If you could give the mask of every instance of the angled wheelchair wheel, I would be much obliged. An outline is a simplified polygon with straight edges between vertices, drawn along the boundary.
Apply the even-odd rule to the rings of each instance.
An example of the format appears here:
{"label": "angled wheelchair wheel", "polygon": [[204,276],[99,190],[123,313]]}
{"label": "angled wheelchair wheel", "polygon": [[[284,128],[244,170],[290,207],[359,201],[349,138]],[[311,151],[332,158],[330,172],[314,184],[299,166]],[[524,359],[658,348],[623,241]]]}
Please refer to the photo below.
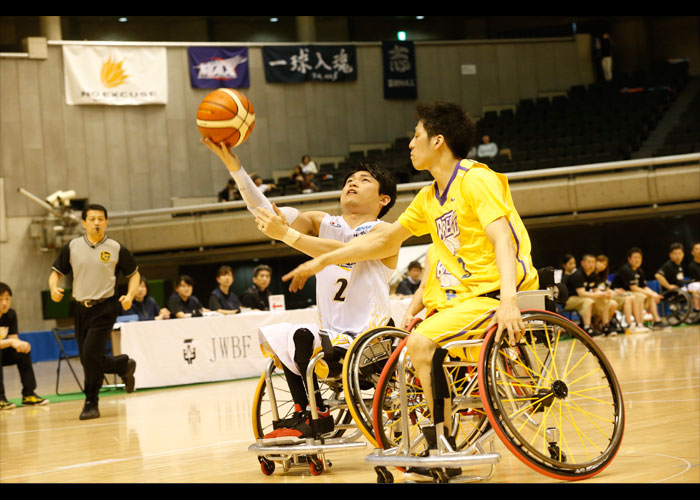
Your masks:
{"label": "angled wheelchair wheel", "polygon": [[576,480],[589,478],[597,474],[610,464],[620,447],[624,429],[625,416],[622,392],[612,367],[599,347],[585,332],[564,318],[546,311],[523,311],[522,315],[526,328],[520,343],[514,347],[508,346],[506,334],[500,343],[496,343],[494,326],[486,335],[479,360],[479,388],[486,413],[496,433],[508,449],[522,462],[533,469],[552,478],[564,480]]}
{"label": "angled wheelchair wheel", "polygon": [[[373,403],[373,414],[374,432],[380,449],[400,448],[403,453],[418,456],[427,451],[427,445],[421,431],[422,426],[431,424],[430,414],[420,381],[407,355],[405,359],[405,371],[399,369],[400,356],[405,350],[405,338],[391,356],[380,376]],[[452,396],[453,406],[450,427],[450,434],[455,437],[456,451],[463,450],[470,445],[488,429],[489,423],[478,398],[477,390],[476,365],[459,362],[446,361],[444,368]],[[401,410],[402,394],[406,395],[406,411]]]}
{"label": "angled wheelchair wheel", "polygon": [[[255,439],[259,439],[274,430],[273,423],[274,415],[272,411],[272,401],[264,372],[258,382],[254,396],[252,408],[252,420]],[[327,383],[323,380],[319,380],[319,385],[323,399],[330,402],[329,407],[336,426],[340,424],[349,424],[352,419],[342,398],[342,390],[334,383]],[[269,372],[273,375],[274,396],[279,418],[283,419],[292,417],[295,410],[295,404],[284,376],[274,376],[276,368],[272,365]],[[345,432],[345,428],[337,428],[325,438],[338,438]]]}
{"label": "angled wheelchair wheel", "polygon": [[351,345],[346,354],[343,363],[342,382],[343,390],[348,409],[357,426],[372,445],[376,446],[372,421],[372,405],[376,384],[387,361],[399,342],[409,334],[403,330],[388,326],[371,329],[358,336]]}
{"label": "angled wheelchair wheel", "polygon": [[692,310],[692,298],[689,292],[685,290],[668,290],[663,295],[663,301],[668,311],[670,317],[676,325],[685,322],[688,318]]}

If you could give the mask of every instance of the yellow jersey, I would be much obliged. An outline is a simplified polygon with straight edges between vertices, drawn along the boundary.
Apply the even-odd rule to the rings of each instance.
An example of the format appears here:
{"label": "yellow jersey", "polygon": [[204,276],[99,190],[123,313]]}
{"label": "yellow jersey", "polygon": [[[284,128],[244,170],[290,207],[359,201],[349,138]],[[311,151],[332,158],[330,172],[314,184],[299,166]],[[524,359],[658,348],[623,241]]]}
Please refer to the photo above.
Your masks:
{"label": "yellow jersey", "polygon": [[425,265],[428,269],[428,273],[423,293],[423,304],[427,311],[440,310],[444,309],[453,305],[458,301],[457,297],[464,293],[465,289],[463,284],[449,272],[436,255],[435,245],[430,245],[426,254]]}
{"label": "yellow jersey", "polygon": [[500,290],[500,276],[496,263],[495,249],[486,235],[485,227],[503,216],[508,222],[516,253],[516,291],[538,289],[538,275],[531,262],[531,245],[529,236],[514,206],[506,176],[493,171],[483,164],[466,159],[458,162],[444,191],[440,193],[436,182],[423,188],[399,218],[399,223],[415,236],[430,234],[434,247],[434,256],[464,288],[464,293],[458,293],[458,301]]}

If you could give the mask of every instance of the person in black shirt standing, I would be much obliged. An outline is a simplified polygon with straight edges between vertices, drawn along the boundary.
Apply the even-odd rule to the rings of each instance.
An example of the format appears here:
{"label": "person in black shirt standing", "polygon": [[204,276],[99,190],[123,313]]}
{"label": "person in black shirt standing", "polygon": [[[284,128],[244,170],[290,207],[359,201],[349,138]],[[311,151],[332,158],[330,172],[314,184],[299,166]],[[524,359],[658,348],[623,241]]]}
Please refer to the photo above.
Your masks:
{"label": "person in black shirt standing", "polygon": [[[85,372],[85,404],[80,416],[81,421],[100,417],[98,406],[98,395],[105,373],[114,373],[121,376],[127,393],[133,392],[135,385],[134,373],[136,368],[136,362],[125,354],[114,356],[106,356],[106,347],[121,306],[124,311],[130,309],[140,281],[138,268],[130,251],[118,242],[106,236],[108,222],[107,209],[100,205],[91,204],[82,211],[82,224],[86,234],[72,240],[63,247],[53,265],[49,280],[50,295],[53,301],[60,302],[64,295],[64,289],[60,287],[62,278],[72,273],[73,277],[72,297],[76,301],[75,318],[75,333],[81,361]],[[116,290],[116,279],[120,270],[128,279],[128,291],[117,299]]]}
{"label": "person in black shirt standing", "polygon": [[[633,293],[635,300],[642,304],[643,308],[652,315],[653,321],[652,328],[663,328],[664,326],[660,319],[658,311],[658,304],[661,300],[662,296],[650,289],[647,285],[644,272],[641,267],[642,261],[642,250],[634,246],[628,251],[627,264],[623,265],[615,274],[612,285],[613,288],[622,288]],[[637,318],[638,322],[641,322],[641,318]]]}
{"label": "person in black shirt standing", "polygon": [[271,268],[266,265],[259,265],[254,268],[253,273],[253,285],[246,290],[241,296],[241,304],[246,307],[253,309],[267,311],[269,310],[269,294],[270,296],[269,286],[271,279]]}
{"label": "person in black shirt standing", "polygon": [[236,295],[230,288],[234,281],[233,269],[229,266],[221,266],[217,272],[217,279],[218,286],[211,292],[208,304],[209,309],[224,314],[238,314],[241,310],[241,305],[240,301]]}

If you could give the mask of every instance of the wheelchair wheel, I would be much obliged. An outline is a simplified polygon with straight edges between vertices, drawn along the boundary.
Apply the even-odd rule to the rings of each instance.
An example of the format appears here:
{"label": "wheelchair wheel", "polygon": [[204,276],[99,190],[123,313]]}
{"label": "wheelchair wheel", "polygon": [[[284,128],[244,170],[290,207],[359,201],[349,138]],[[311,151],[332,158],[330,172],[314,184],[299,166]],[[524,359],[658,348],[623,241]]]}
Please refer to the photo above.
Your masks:
{"label": "wheelchair wheel", "polygon": [[479,361],[479,387],[484,407],[495,432],[511,452],[526,465],[543,474],[556,479],[575,480],[590,478],[608,466],[619,449],[624,431],[624,405],[621,390],[611,365],[595,342],[582,330],[564,318],[552,313],[543,311],[523,311],[522,316],[527,328],[518,346],[509,347],[505,333],[500,344],[495,344],[495,326],[486,334]]}
{"label": "wheelchair wheel", "polygon": [[[256,440],[261,438],[273,430],[273,416],[270,397],[264,372],[258,382],[255,393],[252,408],[253,432]],[[340,397],[343,391],[331,384],[327,384],[321,379],[319,383],[322,396],[326,401],[340,401],[334,405],[329,405],[335,424],[350,424],[352,417]],[[278,410],[278,415],[280,419],[290,418],[294,413],[295,405],[284,376],[275,376],[273,381],[275,398]],[[324,437],[335,438],[342,436],[345,430],[341,428]],[[273,365],[270,373],[274,374],[275,369]]]}
{"label": "wheelchair wheel", "polygon": [[380,327],[366,331],[357,337],[348,350],[344,358],[342,378],[344,395],[349,411],[357,426],[372,445],[376,446],[372,421],[372,405],[376,384],[387,360],[400,341],[408,335],[404,330],[392,327]]}
{"label": "wheelchair wheel", "polygon": [[668,290],[663,295],[663,301],[671,317],[677,325],[678,324],[685,322],[688,318],[692,310],[692,298],[689,292],[682,290]]}
{"label": "wheelchair wheel", "polygon": [[[394,352],[384,368],[377,386],[373,403],[373,412],[374,432],[380,449],[390,449],[400,446],[411,455],[421,455],[428,449],[421,431],[422,426],[431,424],[429,411],[420,382],[407,356],[406,361],[406,369],[403,376],[407,403],[406,415],[402,414],[401,405],[401,375],[398,368],[400,353],[405,350],[405,338]],[[446,364],[445,369],[453,400],[452,422],[450,424],[450,434],[455,437],[456,451],[463,450],[470,445],[488,429],[489,423],[487,417],[480,404],[475,407],[471,402],[478,398],[476,380],[476,365],[451,361]],[[404,435],[407,426],[409,435]]]}

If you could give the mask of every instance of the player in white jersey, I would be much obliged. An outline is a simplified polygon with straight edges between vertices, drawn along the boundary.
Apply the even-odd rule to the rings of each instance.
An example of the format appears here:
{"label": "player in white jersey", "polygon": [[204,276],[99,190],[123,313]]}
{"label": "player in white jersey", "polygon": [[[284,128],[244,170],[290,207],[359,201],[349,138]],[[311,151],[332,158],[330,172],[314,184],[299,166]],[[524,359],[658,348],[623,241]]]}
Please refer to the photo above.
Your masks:
{"label": "player in white jersey", "polygon": [[[304,377],[310,358],[322,349],[324,337],[333,344],[332,350],[325,349],[323,362],[318,364],[316,372],[324,376],[329,372],[339,371],[345,351],[356,336],[370,328],[390,324],[391,316],[389,293],[389,281],[398,260],[398,253],[387,258],[329,266],[318,273],[316,288],[319,323],[296,324],[284,323],[261,328],[259,332],[261,347],[266,354],[274,357],[277,365],[284,371],[297,411],[292,418],[276,424],[276,429],[265,437],[308,437],[310,433],[307,390]],[[300,212],[294,208],[273,206],[254,185],[242,167],[238,158],[225,145],[216,145],[204,138],[204,143],[221,159],[235,181],[250,211],[255,215],[258,227],[263,233],[313,257],[340,247],[354,238],[372,231],[394,204],[396,196],[396,183],[384,168],[375,165],[363,164],[350,171],[345,179],[340,198],[341,215],[335,216],[319,211]],[[318,394],[318,385],[315,383],[322,433],[333,429],[333,421]]]}

